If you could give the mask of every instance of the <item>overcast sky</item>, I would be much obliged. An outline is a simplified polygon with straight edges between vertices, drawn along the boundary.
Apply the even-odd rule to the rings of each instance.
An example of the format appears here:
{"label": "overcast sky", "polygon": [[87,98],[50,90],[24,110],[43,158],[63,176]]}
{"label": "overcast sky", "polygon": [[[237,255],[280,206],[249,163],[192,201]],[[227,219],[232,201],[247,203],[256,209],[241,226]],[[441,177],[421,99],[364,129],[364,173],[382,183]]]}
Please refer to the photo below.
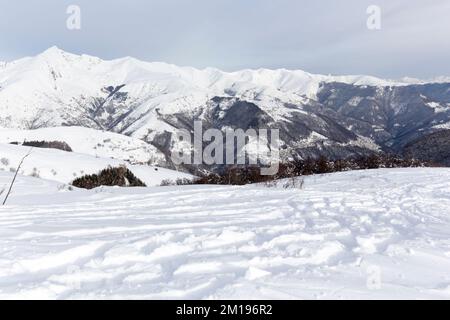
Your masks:
{"label": "overcast sky", "polygon": [[[247,0],[73,0],[69,1],[59,0],[0,0],[0,60],[8,61],[25,56],[34,55],[54,45],[72,53],[86,53],[106,59],[130,56],[149,61],[160,61],[203,68],[209,66],[231,71],[246,68],[277,68],[300,69],[315,73],[332,74],[369,74],[382,77],[395,78],[406,76],[426,78],[442,75],[450,77],[450,0]],[[66,28],[66,21],[69,16],[66,12],[68,5],[78,5],[81,10],[81,30],[71,31]],[[369,30],[365,24],[369,16],[366,12],[367,7],[374,4],[381,8],[381,30]]]}

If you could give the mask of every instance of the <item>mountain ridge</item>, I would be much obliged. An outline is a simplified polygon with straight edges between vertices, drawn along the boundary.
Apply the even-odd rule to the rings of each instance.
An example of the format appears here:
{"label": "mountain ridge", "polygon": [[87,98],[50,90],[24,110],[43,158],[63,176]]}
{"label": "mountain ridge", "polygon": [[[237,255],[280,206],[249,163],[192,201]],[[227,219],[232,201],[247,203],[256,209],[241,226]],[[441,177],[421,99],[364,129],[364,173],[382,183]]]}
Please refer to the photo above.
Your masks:
{"label": "mountain ridge", "polygon": [[[0,60],[0,64],[11,64],[26,59],[32,59],[41,56],[58,55],[69,56],[75,58],[84,58],[100,62],[109,62],[132,61],[139,63],[159,65],[165,66],[169,68],[174,68],[189,69],[202,72],[210,71],[219,72],[225,74],[234,74],[244,72],[278,71],[283,72],[301,72],[310,76],[334,79],[329,82],[345,82],[344,79],[365,79],[370,80],[383,81],[392,85],[407,85],[414,84],[437,83],[441,83],[450,82],[450,76],[446,76],[442,75],[427,79],[423,79],[406,76],[396,79],[392,79],[375,76],[367,74],[330,75],[312,73],[299,69],[277,68],[267,68],[263,67],[259,68],[247,68],[231,71],[227,71],[211,66],[203,68],[197,68],[189,66],[183,66],[165,62],[163,61],[148,61],[136,58],[132,56],[127,56],[110,59],[105,59],[89,54],[75,54],[62,49],[55,45],[34,56],[28,56],[10,61],[6,61]],[[370,83],[364,83],[368,85]]]}
{"label": "mountain ridge", "polygon": [[[411,79],[403,79],[407,82],[387,80],[369,76],[335,76],[315,75],[301,70],[263,69],[226,72],[213,68],[199,69],[158,62],[145,62],[129,57],[111,60],[103,60],[94,56],[70,54],[54,46],[35,57],[27,57],[7,63],[0,71],[0,128],[33,129],[62,126],[78,126],[115,132],[144,140],[166,155],[168,167],[173,166],[168,155],[179,147],[173,140],[174,133],[180,129],[192,130],[193,120],[202,121],[205,128],[223,129],[227,126],[234,128],[249,129],[252,122],[264,127],[280,129],[284,158],[325,155],[333,158],[363,155],[381,150],[400,152],[407,143],[450,123],[450,85],[443,76],[438,82],[427,83]],[[254,110],[251,121],[243,122],[244,110]]]}

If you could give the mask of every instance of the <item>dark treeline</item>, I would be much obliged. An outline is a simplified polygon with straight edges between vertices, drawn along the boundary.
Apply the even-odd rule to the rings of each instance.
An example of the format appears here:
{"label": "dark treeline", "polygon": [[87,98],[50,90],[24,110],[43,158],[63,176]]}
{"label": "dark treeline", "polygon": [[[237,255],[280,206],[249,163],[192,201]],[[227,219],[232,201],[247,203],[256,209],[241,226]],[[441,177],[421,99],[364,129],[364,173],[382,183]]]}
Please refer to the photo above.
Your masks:
{"label": "dark treeline", "polygon": [[426,162],[410,159],[404,159],[397,156],[389,155],[374,155],[370,156],[354,158],[350,159],[330,160],[323,156],[318,158],[310,158],[303,160],[296,160],[280,164],[278,174],[271,176],[264,176],[260,174],[260,168],[257,166],[238,166],[226,167],[221,173],[210,173],[194,180],[192,184],[206,184],[239,185],[266,182],[280,179],[311,175],[356,170],[387,168],[414,167],[420,167],[431,166],[431,164]]}
{"label": "dark treeline", "polygon": [[39,148],[43,148],[56,149],[69,152],[72,152],[72,148],[65,142],[59,141],[24,141],[24,142],[20,144],[17,142],[11,142],[10,144],[26,146],[34,147]]}
{"label": "dark treeline", "polygon": [[[229,166],[218,173],[209,173],[197,178],[193,180],[187,179],[178,179],[175,181],[166,180],[162,181],[161,186],[198,184],[235,185],[241,185],[270,182],[281,179],[292,178],[316,174],[322,174],[336,172],[356,170],[384,168],[417,167],[431,166],[431,164],[426,162],[415,160],[401,158],[397,156],[385,155],[372,155],[372,156],[341,160],[330,160],[323,156],[316,159],[312,158],[281,163],[277,174],[271,176],[261,175],[261,168],[258,166]],[[97,174],[86,175],[73,181],[72,185],[79,188],[91,189],[101,186],[142,187],[146,185],[132,173],[129,169],[124,166],[114,168],[110,167],[103,170]]]}
{"label": "dark treeline", "polygon": [[99,174],[86,175],[76,179],[72,183],[72,185],[79,188],[87,189],[91,189],[96,188],[102,186],[110,186],[133,187],[145,187],[146,185],[132,173],[129,169],[124,166],[120,166],[118,167],[110,167],[103,170],[98,173]]}

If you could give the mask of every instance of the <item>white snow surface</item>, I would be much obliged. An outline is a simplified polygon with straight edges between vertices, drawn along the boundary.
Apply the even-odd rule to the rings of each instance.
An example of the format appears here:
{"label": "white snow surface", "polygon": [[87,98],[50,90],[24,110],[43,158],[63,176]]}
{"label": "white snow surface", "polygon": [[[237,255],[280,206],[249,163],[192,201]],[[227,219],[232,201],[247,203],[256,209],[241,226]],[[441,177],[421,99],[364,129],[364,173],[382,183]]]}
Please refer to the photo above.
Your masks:
{"label": "white snow surface", "polygon": [[[450,169],[421,168],[417,169],[384,169],[313,176],[306,178],[302,189],[288,189],[258,185],[240,187],[218,186],[187,186],[119,189],[107,188],[68,191],[55,182],[20,176],[7,205],[0,208],[0,298],[49,299],[218,299],[338,299],[351,298],[384,299],[427,298],[450,299]],[[0,172],[0,186],[8,184],[12,173]]]}
{"label": "white snow surface", "polygon": [[66,184],[70,183],[77,178],[85,175],[98,173],[100,171],[109,167],[125,166],[133,172],[135,176],[142,180],[148,186],[159,186],[163,180],[169,180],[174,181],[178,178],[185,178],[192,179],[192,175],[168,169],[146,165],[133,165],[120,159],[104,158],[87,154],[72,152],[67,152],[55,149],[33,148],[0,143],[0,171],[15,171],[19,163],[24,156],[31,151],[30,155],[26,159],[21,167],[19,174],[27,176],[33,176]]}
{"label": "white snow surface", "polygon": [[103,158],[109,158],[125,160],[131,163],[145,163],[156,164],[165,162],[164,156],[153,146],[141,140],[116,133],[75,126],[73,127],[63,127],[43,128],[32,130],[24,130],[4,129],[0,128],[0,143],[6,143],[17,142],[20,144],[26,141],[57,141],[66,142],[74,152],[81,153]]}

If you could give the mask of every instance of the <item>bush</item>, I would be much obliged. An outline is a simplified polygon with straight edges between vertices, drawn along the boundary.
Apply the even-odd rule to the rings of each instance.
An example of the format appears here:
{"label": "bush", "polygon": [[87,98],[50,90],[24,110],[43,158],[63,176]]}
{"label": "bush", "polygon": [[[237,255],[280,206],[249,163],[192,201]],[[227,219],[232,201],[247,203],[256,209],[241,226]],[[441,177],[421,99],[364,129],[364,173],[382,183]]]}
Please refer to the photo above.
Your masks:
{"label": "bush", "polygon": [[190,185],[194,184],[194,181],[190,179],[186,178],[179,178],[174,181],[169,179],[165,179],[161,181],[160,186],[175,186]]}
{"label": "bush", "polygon": [[161,181],[160,186],[174,186],[175,184],[172,180],[168,179],[165,179]]}
{"label": "bush", "polygon": [[227,167],[223,172],[219,173],[211,173],[197,179],[192,182],[195,184],[208,184],[231,185],[244,185],[252,183],[260,183],[269,181],[275,178],[272,176],[265,176],[260,174],[260,167],[256,166],[235,166],[231,167]]}
{"label": "bush", "polygon": [[88,175],[75,179],[72,183],[73,186],[86,189],[91,189],[102,186],[109,186],[132,187],[145,187],[146,185],[132,173],[129,169],[124,166],[118,167],[110,167],[101,171],[98,174]]}
{"label": "bush", "polygon": [[40,177],[39,172],[37,168],[33,168],[33,170],[31,174],[32,177],[38,178]]}
{"label": "bush", "polygon": [[[430,166],[430,163],[419,161],[412,159],[406,159],[393,155],[381,154],[355,158],[334,160],[330,160],[323,156],[316,159],[314,158],[299,159],[284,163],[280,163],[278,173],[273,176],[261,176],[259,166],[238,166],[228,167],[220,173],[209,173],[193,181],[194,184],[240,185],[263,182],[268,186],[272,185],[270,181],[281,179],[285,179],[294,177],[345,171],[384,168],[417,167]],[[302,188],[300,186],[292,186],[294,179],[288,187]]]}
{"label": "bush", "polygon": [[176,178],[175,184],[179,186],[184,185],[191,185],[193,184],[193,180],[186,178],[178,178],[177,180]]}
{"label": "bush", "polygon": [[[45,148],[56,149],[68,152],[72,152],[73,151],[69,145],[65,142],[59,141],[26,141],[22,143],[22,146],[27,146],[39,148]],[[19,143],[17,142],[12,142],[9,144],[19,145]]]}

